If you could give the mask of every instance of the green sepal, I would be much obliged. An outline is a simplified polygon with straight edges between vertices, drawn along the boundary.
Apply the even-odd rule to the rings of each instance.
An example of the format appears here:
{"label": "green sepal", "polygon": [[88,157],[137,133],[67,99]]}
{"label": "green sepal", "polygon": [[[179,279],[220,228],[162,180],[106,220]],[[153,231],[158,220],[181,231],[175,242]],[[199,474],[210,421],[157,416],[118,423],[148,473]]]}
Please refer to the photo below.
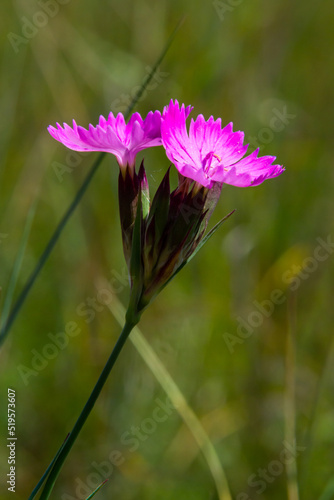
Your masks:
{"label": "green sepal", "polygon": [[[204,208],[206,197],[205,189],[198,191],[194,196],[192,187],[188,193],[184,192],[180,187],[171,194],[171,204],[168,231],[168,241],[166,247],[168,251],[173,250],[184,239],[185,235],[189,234],[189,228],[192,228],[190,235],[190,238],[196,238],[198,230],[197,222],[203,219]],[[186,182],[183,186],[187,186]]]}
{"label": "green sepal", "polygon": [[137,206],[137,210],[132,237],[132,246],[129,271],[130,271],[131,287],[131,293],[129,306],[128,310],[132,316],[138,313],[137,307],[141,295],[143,284],[143,277],[142,254],[141,256],[142,248],[142,223],[143,225],[142,214],[141,191],[139,188],[139,193]]}
{"label": "green sepal", "polygon": [[170,202],[170,181],[169,183],[170,166],[159,186],[153,199],[152,204],[148,218],[147,223],[147,233],[152,229],[152,224],[154,224],[155,244],[158,244],[165,230],[168,217]]}
{"label": "green sepal", "polygon": [[175,272],[186,259],[191,252],[194,244],[194,239],[193,234],[198,234],[198,231],[201,224],[201,219],[192,223],[187,232],[177,246],[175,246],[173,250],[166,251],[164,248],[155,262],[153,272],[146,273],[144,277],[144,286],[141,303],[147,305],[160,291],[164,286],[165,280],[169,281],[169,276]]}
{"label": "green sepal", "polygon": [[156,263],[163,244],[163,239],[167,232],[168,232],[166,226],[168,221],[170,205],[170,188],[169,177],[170,167],[166,173],[157,190],[153,199],[150,211],[146,221],[144,235],[144,257],[145,279],[146,281],[154,269],[154,263]]}
{"label": "green sepal", "polygon": [[206,216],[204,220],[203,221],[202,230],[205,230],[208,224],[208,222],[220,198],[221,193],[223,185],[223,183],[220,183],[216,182],[213,187],[209,190],[208,191],[205,202],[204,209],[206,212]]}
{"label": "green sepal", "polygon": [[128,268],[130,267],[130,263],[134,222],[136,217],[138,201],[138,195],[140,186],[139,184],[138,177],[135,172],[130,172],[130,168],[126,167],[125,171],[120,170],[118,182],[118,189],[119,211],[122,234],[123,248],[125,258]]}
{"label": "green sepal", "polygon": [[208,241],[211,237],[221,226],[235,211],[235,209],[234,209],[216,224],[206,235],[199,243],[187,260],[186,263],[190,262],[190,261],[197,253]]}
{"label": "green sepal", "polygon": [[184,266],[192,260],[192,259],[197,253],[208,241],[211,237],[220,227],[235,211],[236,210],[233,210],[217,223],[200,242],[191,254],[176,270],[172,275],[161,288],[159,292],[179,273]]}
{"label": "green sepal", "polygon": [[144,160],[142,160],[139,170],[138,175],[138,179],[141,192],[142,214],[144,220],[145,220],[149,213],[150,209],[150,202],[149,187],[148,183],[144,166]]}

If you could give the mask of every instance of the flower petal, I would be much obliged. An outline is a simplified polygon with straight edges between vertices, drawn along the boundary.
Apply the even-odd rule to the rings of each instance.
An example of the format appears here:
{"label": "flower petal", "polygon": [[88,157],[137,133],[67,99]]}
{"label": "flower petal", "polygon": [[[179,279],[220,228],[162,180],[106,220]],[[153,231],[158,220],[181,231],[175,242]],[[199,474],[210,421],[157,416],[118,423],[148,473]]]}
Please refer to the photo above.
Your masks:
{"label": "flower petal", "polygon": [[95,127],[90,124],[88,130],[80,126],[79,127],[73,119],[73,128],[64,123],[62,128],[57,122],[57,128],[49,126],[48,130],[52,137],[61,142],[68,148],[78,151],[104,151],[115,155],[120,166],[134,166],[136,153],[141,150],[150,147],[161,145],[161,114],[158,110],[154,112],[150,111],[144,120],[139,113],[134,113],[127,124],[121,112],[115,117],[111,111],[107,119],[100,115],[98,125]]}
{"label": "flower petal", "polygon": [[186,119],[190,112],[190,107],[185,108],[184,104],[180,107],[178,101],[170,101],[170,105],[164,108],[161,127],[161,135],[163,144],[165,148],[167,157],[174,163],[177,169],[182,175],[191,179],[208,188],[212,188],[215,182],[222,182],[239,186],[247,186],[259,184],[268,178],[275,177],[285,170],[281,165],[271,165],[275,158],[270,156],[258,157],[256,151],[247,157],[243,158],[247,151],[248,145],[243,145],[244,133],[240,131],[234,132],[232,122],[221,129],[221,119],[214,120],[213,115],[206,121],[201,114],[195,120],[191,120],[188,134],[186,127]]}
{"label": "flower petal", "polygon": [[259,148],[252,153],[238,162],[230,168],[224,170],[220,169],[213,177],[214,180],[241,187],[255,186],[261,184],[264,180],[278,176],[285,170],[283,166],[271,164],[277,157],[269,156],[257,157]]}

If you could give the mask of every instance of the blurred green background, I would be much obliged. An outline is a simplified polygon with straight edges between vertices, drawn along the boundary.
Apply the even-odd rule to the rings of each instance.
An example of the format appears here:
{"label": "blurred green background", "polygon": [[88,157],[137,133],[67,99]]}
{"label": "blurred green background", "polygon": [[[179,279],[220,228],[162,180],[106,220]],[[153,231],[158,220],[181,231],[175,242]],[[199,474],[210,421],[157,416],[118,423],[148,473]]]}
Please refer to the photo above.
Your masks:
{"label": "blurred green background", "polygon": [[[139,327],[179,387],[214,445],[235,500],[298,500],[294,487],[298,482],[300,500],[334,499],[334,492],[321,496],[334,477],[333,276],[333,87],[334,10],[331,2],[232,0],[211,2],[167,1],[12,0],[3,2],[1,15],[0,254],[1,308],[4,302],[30,209],[35,203],[35,213],[15,292],[16,298],[55,228],[98,154],[74,154],[48,136],[47,125],[75,120],[81,125],[96,124],[100,114],[125,111],[180,18],[186,18],[156,76],[136,108],[142,114],[161,108],[172,98],[194,106],[193,117],[200,113],[234,123],[234,130],[245,130],[245,141],[261,147],[261,154],[275,155],[287,171],[278,178],[248,190],[226,185],[211,222],[215,222],[233,209],[238,209],[207,245],[145,312]],[[7,490],[7,387],[16,389],[17,474],[15,499],[26,499],[76,419],[121,330],[112,312],[98,301],[102,279],[114,283],[115,297],[110,307],[127,303],[128,293],[117,206],[117,163],[110,155],[103,162],[26,301],[1,352],[1,441],[0,445],[1,499],[14,498]],[[159,401],[165,403],[166,394],[132,344],[128,343],[62,472],[51,498],[65,499],[84,498],[106,476],[110,480],[95,498],[142,499],[219,499],[207,462],[177,410],[160,412],[161,422],[152,421]],[[152,194],[169,164],[162,147],[144,153]],[[65,347],[57,348],[52,336],[71,328],[73,321],[78,326]],[[290,460],[288,475],[280,458],[287,446],[295,448],[296,459]],[[132,437],[135,427],[141,428],[140,437]]]}

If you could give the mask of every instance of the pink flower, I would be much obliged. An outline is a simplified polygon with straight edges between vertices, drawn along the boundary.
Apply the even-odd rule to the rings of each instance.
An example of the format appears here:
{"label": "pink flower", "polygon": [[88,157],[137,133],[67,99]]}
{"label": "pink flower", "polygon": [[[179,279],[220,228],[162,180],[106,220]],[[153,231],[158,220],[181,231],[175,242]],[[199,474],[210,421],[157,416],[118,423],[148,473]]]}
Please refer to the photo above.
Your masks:
{"label": "pink flower", "polygon": [[175,100],[175,105],[171,99],[169,106],[164,107],[161,126],[161,132],[162,142],[168,158],[173,162],[178,170],[183,176],[191,179],[210,190],[216,182],[229,184],[241,187],[253,186],[261,183],[266,179],[278,176],[285,170],[281,165],[271,165],[276,158],[272,156],[258,157],[258,149],[243,159],[249,145],[243,146],[244,132],[233,132],[233,124],[230,123],[222,129],[220,118],[215,121],[212,115],[207,122],[201,114],[195,121],[191,120],[188,134],[186,127],[186,115],[183,104],[181,109],[177,100]]}
{"label": "pink flower", "polygon": [[154,112],[150,111],[144,120],[139,113],[133,113],[127,125],[121,112],[115,118],[111,111],[107,120],[102,115],[96,128],[90,124],[88,130],[80,126],[79,127],[73,119],[73,128],[64,123],[62,128],[57,122],[57,128],[49,125],[48,130],[51,136],[69,148],[76,151],[102,151],[114,154],[120,166],[124,168],[127,164],[132,168],[135,164],[135,159],[136,155],[139,151],[149,147],[161,145],[161,114],[158,110]]}

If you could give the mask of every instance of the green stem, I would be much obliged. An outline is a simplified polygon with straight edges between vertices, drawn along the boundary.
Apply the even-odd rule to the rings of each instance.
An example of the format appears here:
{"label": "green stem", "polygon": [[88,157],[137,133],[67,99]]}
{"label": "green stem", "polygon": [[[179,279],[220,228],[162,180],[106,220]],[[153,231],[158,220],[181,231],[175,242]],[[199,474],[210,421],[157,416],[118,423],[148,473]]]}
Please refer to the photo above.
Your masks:
{"label": "green stem", "polygon": [[40,500],[46,500],[49,498],[54,485],[67,456],[69,453],[90,413],[119,355],[131,331],[137,322],[137,318],[128,319],[128,318],[111,354],[93,390],[83,409],[70,434],[54,463],[43,490],[40,497]]}

